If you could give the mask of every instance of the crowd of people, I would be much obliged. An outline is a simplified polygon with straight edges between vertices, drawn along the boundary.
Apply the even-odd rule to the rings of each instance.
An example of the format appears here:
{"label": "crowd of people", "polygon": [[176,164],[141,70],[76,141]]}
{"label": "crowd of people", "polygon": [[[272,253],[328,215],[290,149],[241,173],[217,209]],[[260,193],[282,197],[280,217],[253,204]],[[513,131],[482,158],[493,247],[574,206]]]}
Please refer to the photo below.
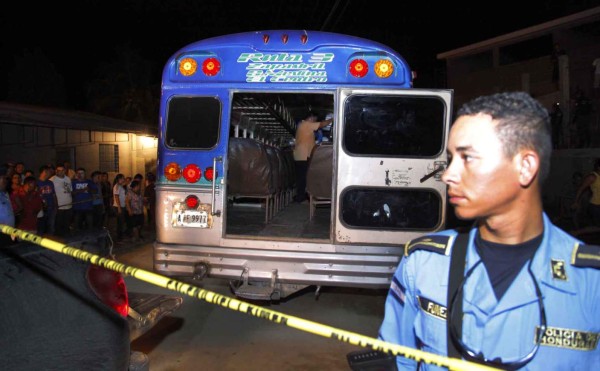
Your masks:
{"label": "crowd of people", "polygon": [[[141,174],[136,174],[132,177],[119,173],[110,182],[108,173],[96,170],[89,173],[83,166],[73,170],[69,162],[42,165],[36,173],[27,169],[23,162],[0,164],[0,224],[8,225],[46,237],[53,236],[63,239],[76,232],[110,227],[116,231],[116,243],[139,242],[144,240],[143,230],[145,226],[151,230],[154,225],[155,194],[154,190],[155,174],[147,173],[145,177]],[[11,243],[4,236],[1,244]]]}

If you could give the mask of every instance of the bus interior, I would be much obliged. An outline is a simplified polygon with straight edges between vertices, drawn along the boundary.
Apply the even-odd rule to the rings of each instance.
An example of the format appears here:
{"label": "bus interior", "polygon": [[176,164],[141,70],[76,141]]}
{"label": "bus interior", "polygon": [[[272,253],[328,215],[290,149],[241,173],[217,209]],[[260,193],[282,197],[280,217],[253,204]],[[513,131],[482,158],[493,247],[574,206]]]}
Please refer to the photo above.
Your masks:
{"label": "bus interior", "polygon": [[296,173],[293,152],[296,125],[311,112],[316,113],[319,120],[323,120],[328,113],[332,113],[334,108],[333,93],[311,92],[302,93],[296,92],[233,92],[230,121],[227,174],[227,205],[225,215],[225,236],[232,238],[241,238],[330,241],[333,214],[331,206],[334,174],[334,122],[315,133],[316,145],[309,160],[307,174],[307,191],[310,201],[302,203],[294,202]]}

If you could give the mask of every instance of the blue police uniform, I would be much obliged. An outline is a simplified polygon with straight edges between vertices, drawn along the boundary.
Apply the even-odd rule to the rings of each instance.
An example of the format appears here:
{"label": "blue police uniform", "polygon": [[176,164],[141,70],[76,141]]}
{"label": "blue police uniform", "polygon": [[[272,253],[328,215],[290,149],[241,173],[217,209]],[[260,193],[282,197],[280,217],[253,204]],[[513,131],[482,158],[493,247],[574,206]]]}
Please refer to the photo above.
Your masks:
{"label": "blue police uniform", "polygon": [[[547,327],[536,355],[523,369],[528,370],[589,370],[600,366],[600,351],[598,344],[600,331],[600,246],[587,246],[552,224],[544,213],[544,232],[542,241],[532,260],[531,269],[541,290],[547,318]],[[385,305],[385,316],[379,331],[379,338],[385,341],[445,356],[447,355],[447,289],[451,250],[457,235],[456,230],[446,230],[411,241],[405,246],[405,254],[395,274]],[[533,280],[528,273],[526,263],[502,298],[498,302],[483,263],[478,265],[463,286],[463,307],[462,342],[476,352],[482,352],[487,359],[499,357],[505,362],[514,361],[527,355],[534,347],[536,331],[540,324],[540,310]],[[481,260],[473,243],[477,230],[470,230],[466,257],[465,272]],[[404,357],[397,357],[398,369],[415,369],[416,363]],[[420,370],[436,370],[442,368],[423,363]]]}

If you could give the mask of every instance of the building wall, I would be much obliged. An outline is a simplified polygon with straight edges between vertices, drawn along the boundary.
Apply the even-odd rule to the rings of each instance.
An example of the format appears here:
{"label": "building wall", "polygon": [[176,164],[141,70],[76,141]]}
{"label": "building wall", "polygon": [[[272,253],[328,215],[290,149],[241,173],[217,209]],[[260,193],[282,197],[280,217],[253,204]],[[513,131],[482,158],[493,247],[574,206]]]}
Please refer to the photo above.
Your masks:
{"label": "building wall", "polygon": [[[544,185],[544,203],[547,210],[556,210],[558,200],[565,182],[570,182],[573,172],[578,171],[586,175],[592,170],[595,159],[600,158],[600,91],[593,90],[593,72],[592,63],[594,59],[600,57],[600,21],[547,31],[547,36],[551,36],[552,44],[558,43],[565,52],[565,56],[559,59],[560,78],[556,83],[552,81],[553,62],[550,47],[547,54],[505,65],[500,65],[500,48],[510,46],[510,42],[478,49],[476,53],[466,52],[446,59],[447,88],[454,90],[454,112],[465,102],[480,95],[485,95],[503,91],[523,90],[528,92],[551,111],[552,104],[559,102],[564,115],[563,126],[563,134],[568,141],[573,135],[574,92],[579,88],[592,102],[591,136],[592,148],[562,148],[553,150],[550,175]],[[518,42],[524,41],[522,37]]]}
{"label": "building wall", "polygon": [[[586,24],[550,30],[544,35],[534,35],[530,40],[547,38],[547,52],[543,55],[509,64],[500,65],[502,49],[525,42],[522,37],[514,41],[504,41],[500,44],[480,48],[475,52],[466,52],[446,58],[446,87],[454,90],[454,108],[477,96],[503,91],[524,90],[529,92],[549,108],[555,102],[562,102],[563,108],[568,110],[569,100],[577,89],[581,89],[587,97],[594,97],[592,61],[600,56],[600,21],[594,21]],[[557,42],[566,53],[561,64],[559,85],[552,82],[553,61],[551,57],[553,44]]]}
{"label": "building wall", "polygon": [[[145,174],[149,171],[156,171],[157,143],[156,138],[137,135],[133,133],[106,132],[34,126],[26,126],[11,124],[0,124],[0,163],[13,162],[23,162],[26,168],[32,170],[38,176],[40,166],[50,163],[55,164],[59,161],[64,161],[64,153],[72,153],[69,159],[74,167],[85,167],[88,175],[93,171],[100,169],[100,144],[118,145],[119,159],[118,172],[130,177],[138,173]],[[111,182],[118,171],[109,171],[109,178]]]}
{"label": "building wall", "polygon": [[448,88],[454,89],[454,101],[455,109],[467,101],[478,96],[490,94],[503,91],[526,90],[549,107],[558,99],[559,91],[552,81],[552,64],[550,56],[546,56],[518,63],[478,70],[470,73],[458,73],[454,71],[465,68],[460,65],[460,61],[448,61]]}

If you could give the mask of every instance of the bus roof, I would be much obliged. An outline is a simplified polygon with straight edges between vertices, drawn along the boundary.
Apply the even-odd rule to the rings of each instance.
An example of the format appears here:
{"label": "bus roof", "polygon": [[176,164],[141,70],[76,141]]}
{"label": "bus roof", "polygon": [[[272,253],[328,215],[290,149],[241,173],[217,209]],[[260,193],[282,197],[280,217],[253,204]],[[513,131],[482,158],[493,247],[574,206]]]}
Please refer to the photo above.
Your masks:
{"label": "bus roof", "polygon": [[411,72],[408,64],[401,55],[387,46],[377,42],[353,36],[329,32],[298,30],[268,30],[225,35],[201,40],[190,44],[177,51],[168,61],[163,72],[163,84],[168,85],[172,83],[231,83],[236,82],[278,84],[343,84],[363,86],[372,85],[393,85],[399,87],[411,87]]}

